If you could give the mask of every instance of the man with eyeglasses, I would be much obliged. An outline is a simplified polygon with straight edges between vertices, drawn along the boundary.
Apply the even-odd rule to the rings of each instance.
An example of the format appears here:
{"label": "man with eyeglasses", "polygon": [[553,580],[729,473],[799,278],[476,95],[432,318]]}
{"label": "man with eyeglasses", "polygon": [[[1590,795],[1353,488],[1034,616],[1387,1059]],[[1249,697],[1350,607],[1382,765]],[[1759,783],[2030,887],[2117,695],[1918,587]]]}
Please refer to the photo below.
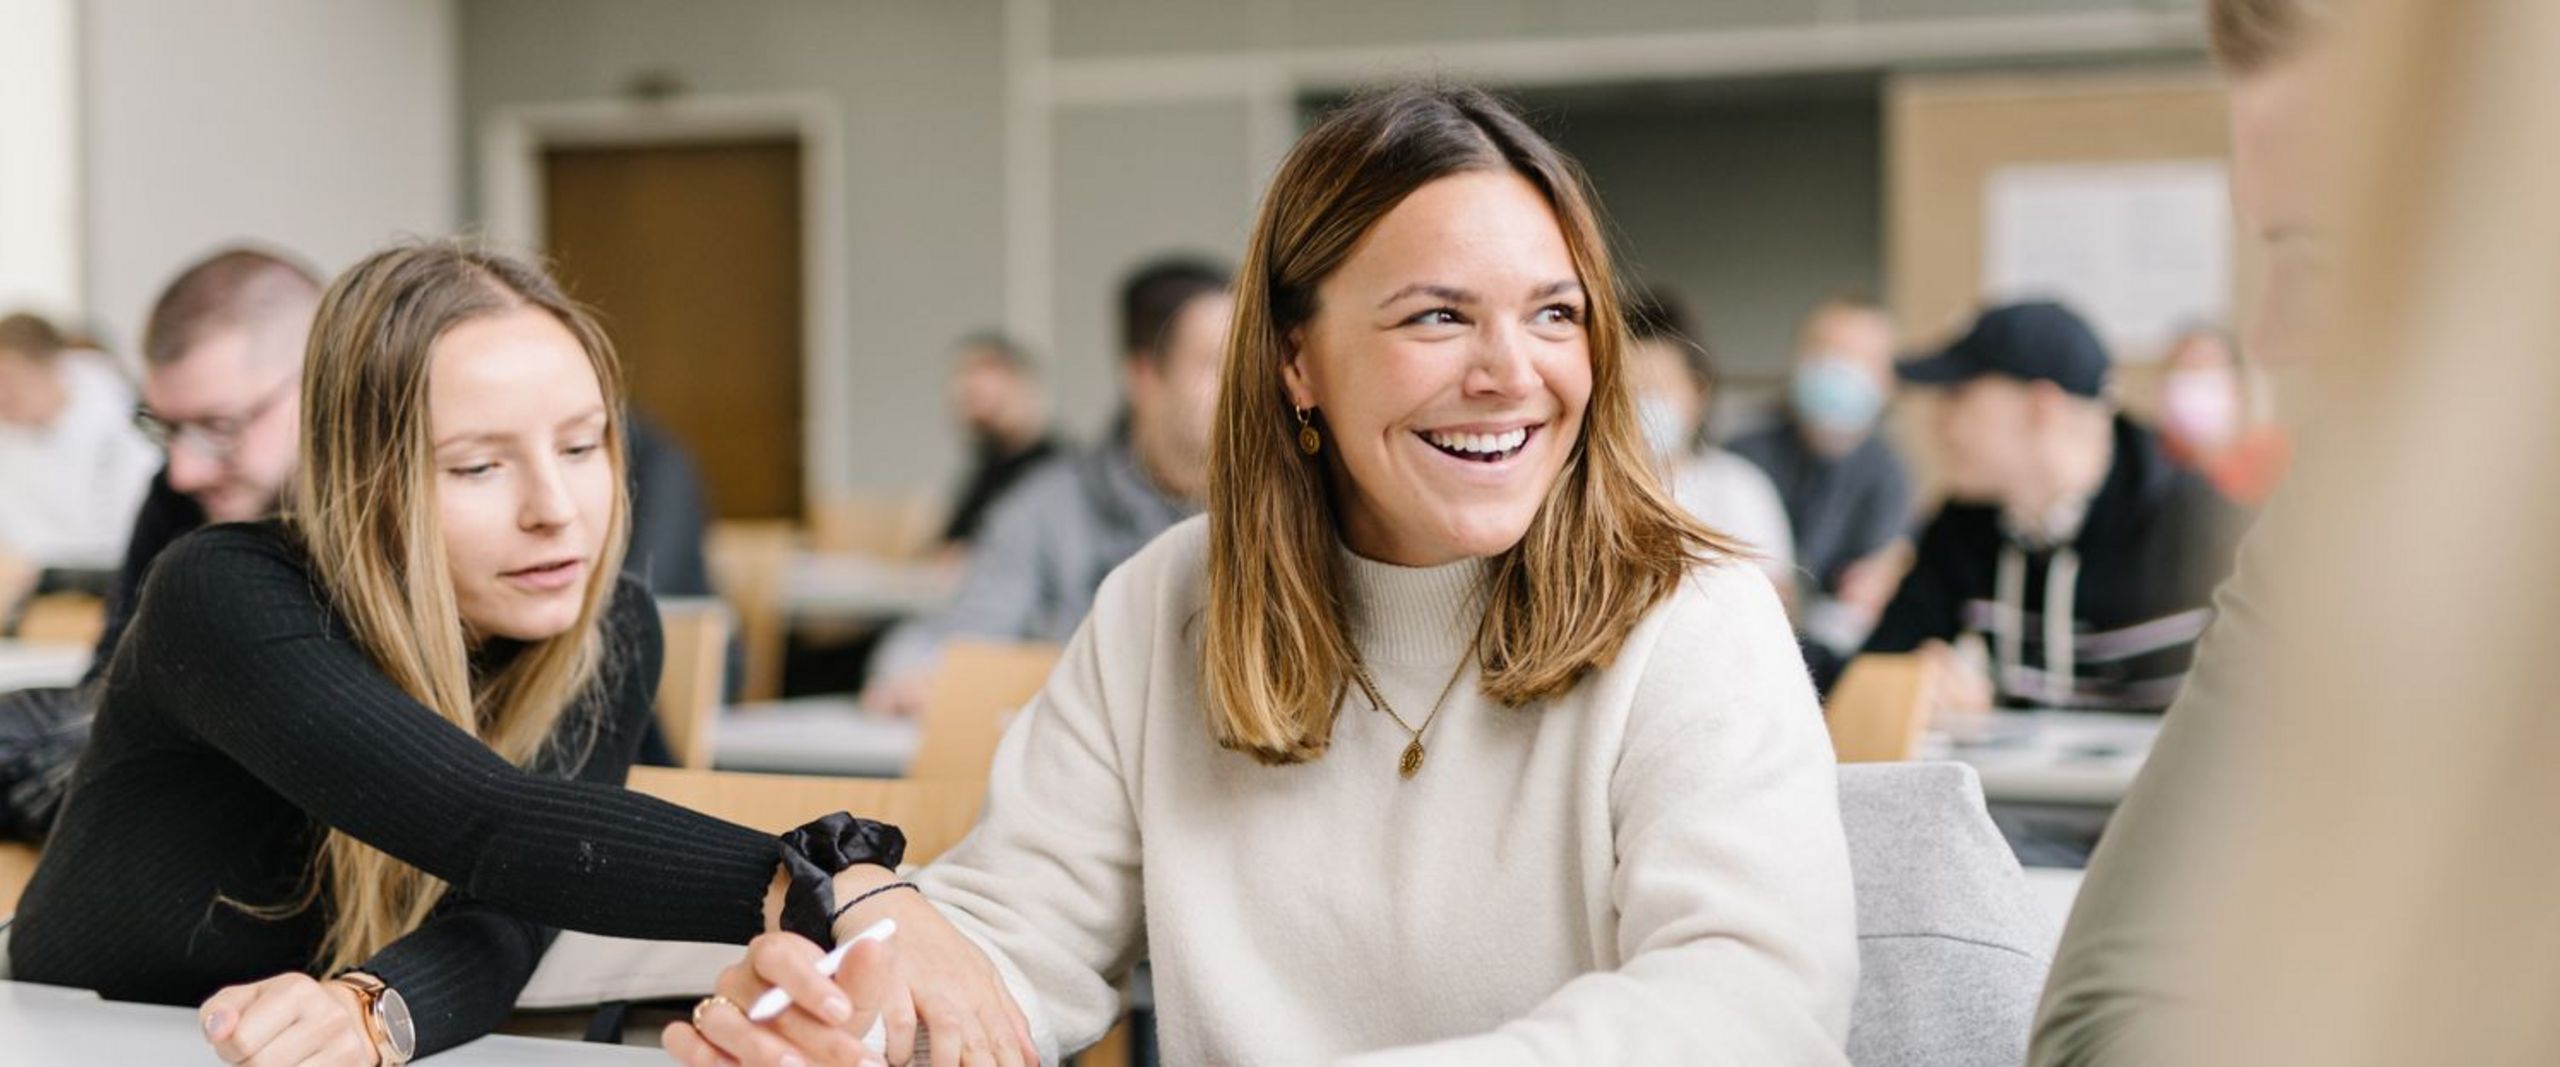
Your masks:
{"label": "man with eyeglasses", "polygon": [[321,281],[305,267],[270,252],[239,248],[218,252],[186,269],[165,289],[151,311],[142,340],[146,371],[134,425],[166,451],[166,465],[149,485],[108,598],[107,622],[86,678],[75,688],[27,690],[0,696],[0,836],[40,839],[59,809],[71,766],[87,739],[91,689],[101,679],[133,611],[148,566],[171,542],[208,523],[258,520],[271,514],[298,467],[300,374],[308,329],[322,295]]}

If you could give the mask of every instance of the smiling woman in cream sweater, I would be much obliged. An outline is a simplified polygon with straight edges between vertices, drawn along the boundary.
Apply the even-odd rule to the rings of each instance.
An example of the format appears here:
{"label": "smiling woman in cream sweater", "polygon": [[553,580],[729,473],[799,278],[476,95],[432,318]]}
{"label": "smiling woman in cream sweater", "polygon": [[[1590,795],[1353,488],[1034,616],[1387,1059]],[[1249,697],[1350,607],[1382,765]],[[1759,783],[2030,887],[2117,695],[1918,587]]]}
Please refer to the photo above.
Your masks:
{"label": "smiling woman in cream sweater", "polygon": [[1207,516],[1174,529],[1112,576],[1053,677],[1001,744],[981,827],[902,892],[862,905],[885,915],[930,904],[990,955],[1020,1004],[1047,1059],[1098,1039],[1120,1009],[1113,981],[1141,958],[1152,960],[1166,1059],[1183,1064],[1783,1064],[1840,1062],[1855,979],[1854,915],[1831,753],[1806,673],[1769,580],[1722,536],[1693,523],[1653,479],[1625,383],[1623,330],[1610,264],[1577,169],[1500,103],[1472,89],[1403,89],[1356,101],[1305,136],[1275,179],[1246,254],[1219,409]]}

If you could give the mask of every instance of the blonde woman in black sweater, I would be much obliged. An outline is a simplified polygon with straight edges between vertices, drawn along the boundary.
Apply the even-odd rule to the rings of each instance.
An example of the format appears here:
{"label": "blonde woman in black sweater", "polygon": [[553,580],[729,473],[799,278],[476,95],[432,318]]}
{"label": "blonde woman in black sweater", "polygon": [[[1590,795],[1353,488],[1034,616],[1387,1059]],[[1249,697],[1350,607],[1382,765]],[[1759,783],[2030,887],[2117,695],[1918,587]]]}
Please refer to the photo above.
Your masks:
{"label": "blonde woman in black sweater", "polygon": [[480,1036],[502,1020],[557,926],[623,936],[755,944],[753,969],[802,1004],[771,1031],[755,1032],[730,996],[707,999],[694,1016],[754,1064],[797,1061],[776,1033],[823,1062],[867,1059],[854,1039],[879,1013],[910,1038],[920,1002],[937,1037],[987,1050],[981,1063],[1016,1063],[1022,1031],[983,957],[947,928],[910,921],[890,951],[865,946],[837,984],[816,975],[817,945],[833,942],[839,902],[890,885],[902,843],[895,829],[836,814],[778,839],[619,789],[651,711],[661,652],[654,607],[644,590],[618,579],[627,521],[618,369],[600,329],[535,267],[457,244],[394,247],[359,264],[330,289],[314,326],[304,380],[303,469],[282,521],[214,527],[179,542],[151,570],[132,629],[109,669],[94,736],[9,944],[15,977],[159,1003],[201,1003],[207,1039],[229,1063],[391,1065]]}

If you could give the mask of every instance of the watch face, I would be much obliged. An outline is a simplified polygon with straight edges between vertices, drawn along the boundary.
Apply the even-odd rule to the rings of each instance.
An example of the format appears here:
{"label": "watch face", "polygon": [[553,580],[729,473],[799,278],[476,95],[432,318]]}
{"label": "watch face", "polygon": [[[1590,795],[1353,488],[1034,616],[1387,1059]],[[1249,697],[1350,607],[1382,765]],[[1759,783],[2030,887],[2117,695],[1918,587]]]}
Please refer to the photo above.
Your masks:
{"label": "watch face", "polygon": [[374,1009],[383,1034],[397,1060],[404,1063],[414,1055],[416,1043],[413,1020],[404,1000],[397,991],[385,988],[377,1000]]}

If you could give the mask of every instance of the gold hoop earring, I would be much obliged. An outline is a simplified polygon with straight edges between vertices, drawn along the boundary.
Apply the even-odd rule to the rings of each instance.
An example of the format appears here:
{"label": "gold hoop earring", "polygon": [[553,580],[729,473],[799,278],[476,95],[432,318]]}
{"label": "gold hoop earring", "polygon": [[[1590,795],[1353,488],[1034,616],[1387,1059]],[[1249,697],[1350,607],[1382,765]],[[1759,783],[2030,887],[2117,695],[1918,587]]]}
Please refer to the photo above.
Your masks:
{"label": "gold hoop earring", "polygon": [[1311,423],[1309,412],[1311,408],[1296,408],[1295,414],[1299,425],[1297,440],[1298,447],[1302,454],[1310,457],[1318,454],[1322,446],[1322,438],[1319,432]]}

